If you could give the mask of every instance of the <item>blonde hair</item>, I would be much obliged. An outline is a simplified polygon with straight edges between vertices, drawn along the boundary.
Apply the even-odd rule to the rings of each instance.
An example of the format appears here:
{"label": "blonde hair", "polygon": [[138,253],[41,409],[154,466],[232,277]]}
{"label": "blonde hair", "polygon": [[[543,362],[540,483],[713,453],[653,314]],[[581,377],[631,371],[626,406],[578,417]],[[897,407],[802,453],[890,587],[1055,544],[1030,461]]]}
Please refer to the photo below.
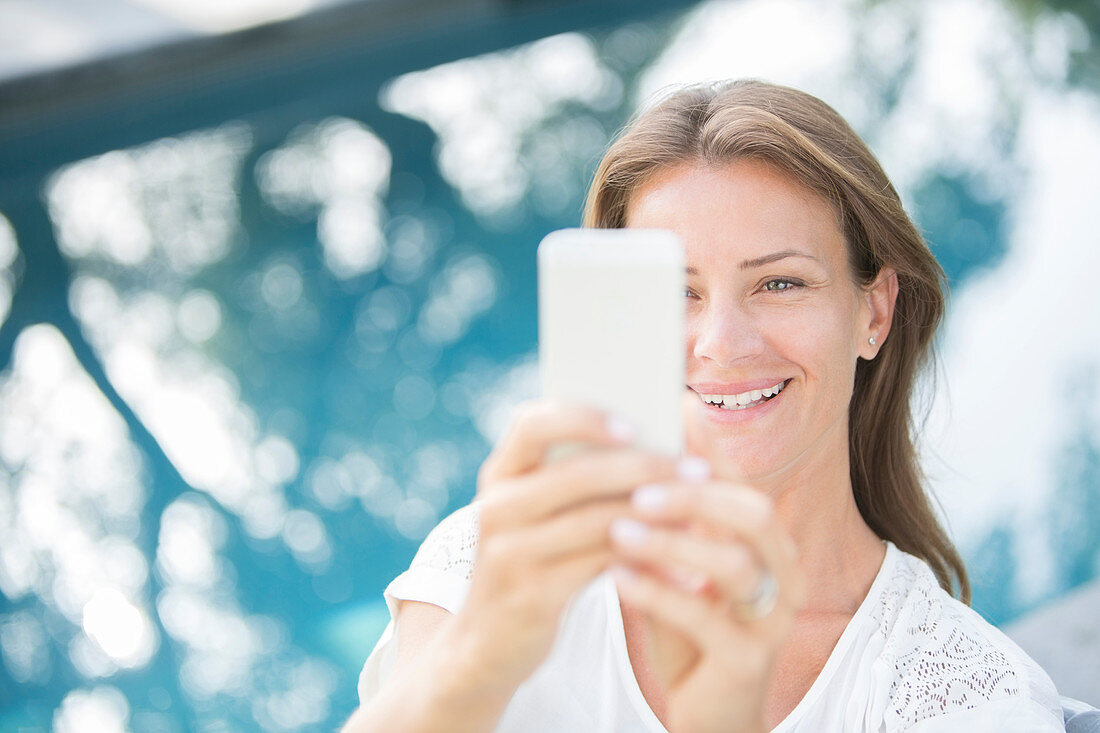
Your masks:
{"label": "blonde hair", "polygon": [[916,428],[911,413],[911,397],[919,372],[933,360],[932,339],[944,312],[945,274],[902,206],[898,195],[871,151],[840,115],[819,99],[796,89],[750,80],[686,87],[638,114],[614,142],[600,163],[586,200],[584,226],[599,228],[624,228],[632,194],[656,173],[686,162],[717,166],[738,159],[758,159],[793,177],[833,205],[845,238],[852,278],[866,288],[886,265],[896,271],[899,288],[892,327],[875,360],[858,362],[849,414],[850,471],[855,500],[864,520],[878,536],[927,561],[943,588],[970,602],[970,586],[963,561],[943,529],[924,490],[914,440]]}

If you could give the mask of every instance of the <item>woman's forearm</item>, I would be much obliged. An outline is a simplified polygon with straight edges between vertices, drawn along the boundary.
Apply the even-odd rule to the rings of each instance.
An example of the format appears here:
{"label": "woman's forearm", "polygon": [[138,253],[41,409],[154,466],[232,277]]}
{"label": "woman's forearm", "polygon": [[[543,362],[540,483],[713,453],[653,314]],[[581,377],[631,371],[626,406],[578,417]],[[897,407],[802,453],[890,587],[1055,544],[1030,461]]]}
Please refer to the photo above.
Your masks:
{"label": "woman's forearm", "polygon": [[506,684],[494,679],[472,640],[456,632],[454,625],[449,625],[426,649],[383,685],[376,695],[352,715],[341,733],[434,733],[445,730],[451,733],[491,733],[519,684]]}

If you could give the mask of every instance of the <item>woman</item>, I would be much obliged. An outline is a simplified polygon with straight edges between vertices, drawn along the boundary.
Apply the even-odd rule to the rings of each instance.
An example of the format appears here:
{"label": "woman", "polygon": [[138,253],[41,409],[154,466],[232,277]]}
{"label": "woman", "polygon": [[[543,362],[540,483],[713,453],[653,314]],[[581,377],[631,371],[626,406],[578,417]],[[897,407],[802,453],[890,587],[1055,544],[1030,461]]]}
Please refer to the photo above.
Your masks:
{"label": "woman", "polygon": [[[872,154],[834,110],[808,94],[760,82],[732,82],[682,89],[635,119],[603,159],[587,201],[586,226],[670,228],[685,241],[688,269],[685,413],[690,457],[677,460],[631,448],[629,426],[591,409],[541,402],[526,406],[481,468],[476,502],[445,520],[424,543],[411,568],[390,585],[385,595],[395,620],[373,652],[359,681],[362,707],[348,723],[348,731],[969,731],[1062,731],[1056,691],[1038,665],[969,608],[966,572],[922,490],[912,435],[910,396],[943,311],[942,273]],[[558,442],[586,442],[594,448],[548,464],[541,459]]]}

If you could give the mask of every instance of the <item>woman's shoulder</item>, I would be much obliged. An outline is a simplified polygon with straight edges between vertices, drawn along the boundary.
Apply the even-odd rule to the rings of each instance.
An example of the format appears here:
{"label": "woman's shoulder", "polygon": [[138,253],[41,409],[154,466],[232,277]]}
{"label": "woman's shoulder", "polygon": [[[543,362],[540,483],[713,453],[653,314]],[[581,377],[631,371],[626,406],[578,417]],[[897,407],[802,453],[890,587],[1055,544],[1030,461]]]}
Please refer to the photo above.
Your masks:
{"label": "woman's shoulder", "polygon": [[430,532],[421,545],[411,563],[410,570],[426,568],[454,575],[462,575],[467,581],[471,578],[477,549],[479,534],[479,504],[475,501],[458,509],[446,517]]}
{"label": "woman's shoulder", "polygon": [[893,562],[874,613],[881,649],[879,661],[891,679],[890,712],[902,726],[913,725],[923,720],[1013,699],[1030,699],[1060,718],[1057,694],[1048,676],[1023,650],[975,611],[943,590],[930,567],[921,559],[891,547]]}

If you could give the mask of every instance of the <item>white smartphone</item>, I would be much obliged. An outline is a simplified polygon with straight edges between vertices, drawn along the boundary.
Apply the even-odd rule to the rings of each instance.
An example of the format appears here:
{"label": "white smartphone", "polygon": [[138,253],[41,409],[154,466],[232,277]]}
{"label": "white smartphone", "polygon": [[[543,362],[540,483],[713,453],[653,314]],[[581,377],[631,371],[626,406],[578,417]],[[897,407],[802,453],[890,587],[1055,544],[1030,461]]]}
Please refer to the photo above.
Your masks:
{"label": "white smartphone", "polygon": [[638,430],[638,446],[678,456],[683,449],[682,398],[685,383],[684,320],[685,259],[682,241],[671,231],[635,229],[566,229],[549,233],[538,247],[539,363],[543,396],[593,406],[625,418]]}

